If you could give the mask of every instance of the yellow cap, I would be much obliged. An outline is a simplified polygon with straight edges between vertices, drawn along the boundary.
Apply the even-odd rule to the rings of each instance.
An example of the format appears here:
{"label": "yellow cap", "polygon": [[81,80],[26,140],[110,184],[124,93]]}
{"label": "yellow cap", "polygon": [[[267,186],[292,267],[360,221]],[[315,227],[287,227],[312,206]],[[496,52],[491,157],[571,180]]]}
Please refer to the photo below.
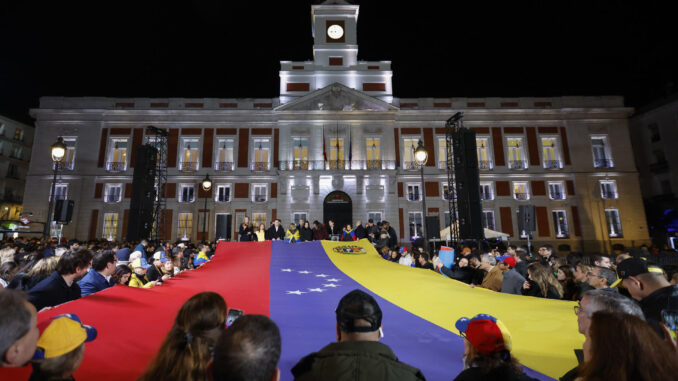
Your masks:
{"label": "yellow cap", "polygon": [[43,350],[43,358],[52,358],[60,356],[70,352],[78,347],[84,342],[93,340],[96,336],[96,331],[93,327],[83,325],[74,314],[60,316],[54,319],[44,331],[37,342],[37,346]]}

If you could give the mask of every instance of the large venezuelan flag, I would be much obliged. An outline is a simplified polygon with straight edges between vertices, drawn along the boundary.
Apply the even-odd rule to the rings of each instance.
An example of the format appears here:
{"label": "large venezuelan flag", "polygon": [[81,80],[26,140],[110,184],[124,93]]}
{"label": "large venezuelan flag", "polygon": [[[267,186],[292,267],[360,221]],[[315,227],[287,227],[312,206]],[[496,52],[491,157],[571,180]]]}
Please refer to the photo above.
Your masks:
{"label": "large venezuelan flag", "polygon": [[[573,303],[502,294],[476,288],[451,280],[432,271],[407,267],[382,260],[368,241],[357,242],[313,242],[289,244],[281,241],[272,242],[220,243],[213,260],[198,270],[181,273],[163,286],[148,290],[118,286],[41,313],[38,320],[43,322],[56,315],[69,312],[78,314],[85,323],[93,325],[99,330],[99,338],[87,345],[85,359],[74,377],[79,380],[132,380],[139,376],[157,351],[179,308],[193,294],[203,291],[216,291],[225,297],[229,307],[270,316],[281,328],[283,347],[280,366],[283,380],[292,380],[290,369],[302,357],[335,340],[335,309],[340,298],[357,287],[374,295],[383,310],[384,343],[390,346],[401,361],[421,369],[428,380],[451,380],[462,370],[463,341],[454,328],[455,321],[462,316],[470,317],[478,313],[489,313],[502,320],[512,333],[514,354],[527,368],[528,375],[542,379],[560,376],[577,364],[572,349],[581,348],[583,339],[577,332],[576,319],[572,311]],[[27,380],[30,369],[0,369],[0,380]]]}

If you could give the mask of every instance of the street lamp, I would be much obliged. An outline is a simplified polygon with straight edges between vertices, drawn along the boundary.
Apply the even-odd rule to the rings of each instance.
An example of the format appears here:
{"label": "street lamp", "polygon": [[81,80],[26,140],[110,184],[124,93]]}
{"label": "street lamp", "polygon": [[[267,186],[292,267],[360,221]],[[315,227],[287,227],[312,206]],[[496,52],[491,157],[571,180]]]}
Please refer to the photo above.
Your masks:
{"label": "street lamp", "polygon": [[53,180],[51,188],[50,198],[46,220],[43,231],[43,238],[48,238],[50,232],[50,228],[52,220],[52,215],[55,199],[55,189],[58,171],[61,165],[61,162],[64,158],[67,148],[63,141],[63,137],[58,137],[57,141],[51,145],[51,156],[53,163]]}
{"label": "street lamp", "polygon": [[[422,232],[424,243],[425,250],[428,252],[429,248],[427,239],[425,234],[423,234],[426,215],[426,201],[425,190],[424,171],[424,167],[427,163],[429,152],[424,146],[421,140],[419,140],[417,148],[414,152],[414,156],[415,162],[420,168],[422,189],[421,193],[422,195]],[[415,231],[416,229],[416,220],[415,222]]]}
{"label": "street lamp", "polygon": [[[204,212],[203,225],[203,242],[206,243],[207,241],[206,234],[206,230],[207,208],[207,201],[208,197],[207,193],[206,193],[204,199],[205,199],[204,204],[204,209],[203,214]],[[205,178],[202,180],[201,184],[202,190],[206,192],[211,191],[210,190],[212,186],[212,182],[210,178],[208,173]]]}

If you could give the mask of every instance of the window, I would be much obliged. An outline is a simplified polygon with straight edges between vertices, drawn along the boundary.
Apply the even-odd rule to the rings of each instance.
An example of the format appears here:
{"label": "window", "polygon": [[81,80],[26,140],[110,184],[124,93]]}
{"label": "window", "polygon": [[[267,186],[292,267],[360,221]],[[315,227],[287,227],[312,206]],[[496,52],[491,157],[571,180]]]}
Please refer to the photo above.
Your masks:
{"label": "window", "polygon": [[410,237],[423,237],[423,226],[422,222],[423,220],[421,212],[409,212],[409,227]]}
{"label": "window", "polygon": [[74,169],[76,150],[76,145],[77,137],[64,137],[63,140],[66,147],[66,151],[63,161],[62,159],[63,169],[70,170]]}
{"label": "window", "polygon": [[442,137],[438,138],[438,168],[442,169],[446,169],[447,167],[447,143],[446,138]]}
{"label": "window", "polygon": [[651,137],[651,142],[656,142],[661,140],[661,138],[659,130],[657,123],[653,123],[648,126],[648,127]]}
{"label": "window", "polygon": [[218,202],[227,202],[231,201],[231,186],[229,185],[225,185],[221,184],[216,186],[215,201]]}
{"label": "window", "polygon": [[479,169],[493,169],[493,164],[489,153],[488,138],[476,138],[478,165]]}
{"label": "window", "polygon": [[253,201],[256,202],[266,202],[267,200],[267,184],[253,184]]}
{"label": "window", "polygon": [[195,184],[180,184],[179,201],[180,202],[190,203],[195,201]]}
{"label": "window", "polygon": [[13,152],[12,153],[12,157],[17,159],[21,160],[23,155],[23,147],[19,146],[14,146]]}
{"label": "window", "polygon": [[368,212],[368,222],[370,218],[371,219],[372,219],[375,224],[381,221],[382,219],[382,212]]}
{"label": "window", "polygon": [[380,138],[366,138],[366,158],[367,160],[366,165],[366,169],[382,169],[381,160],[381,155]]}
{"label": "window", "polygon": [[609,237],[614,238],[619,238],[623,237],[621,222],[619,212],[617,209],[606,209],[605,213],[607,224]]}
{"label": "window", "polygon": [[543,167],[547,169],[558,169],[562,168],[557,147],[557,138],[541,138],[542,149]]}
{"label": "window", "polygon": [[522,138],[507,138],[508,154],[508,162],[509,168],[514,169],[522,169],[526,168],[526,163],[523,158],[524,154],[522,148]]}
{"label": "window", "polygon": [[[55,200],[66,200],[68,195],[68,184],[66,183],[57,183],[55,186],[54,190]],[[51,194],[50,196],[50,201],[51,199]]]}
{"label": "window", "polygon": [[192,213],[179,213],[178,231],[178,235],[182,240],[186,240],[190,239],[191,235],[192,235],[193,215]]}
{"label": "window", "polygon": [[9,163],[6,177],[16,179],[20,179],[19,174],[18,166],[17,165],[13,163]]}
{"label": "window", "polygon": [[597,168],[610,168],[614,166],[612,161],[607,142],[607,136],[592,136],[591,139],[594,167]]}
{"label": "window", "polygon": [[104,198],[104,202],[109,203],[116,203],[121,201],[122,191],[122,184],[118,183],[119,184],[106,184],[105,187]]}
{"label": "window", "polygon": [[449,185],[446,183],[441,183],[442,189],[442,198],[445,200],[449,200],[450,198]]}
{"label": "window", "polygon": [[126,170],[127,160],[127,154],[128,138],[113,138],[111,141],[111,148],[108,155],[109,159],[107,165],[107,170],[113,172],[121,172]]}
{"label": "window", "polygon": [[19,128],[16,128],[14,136],[14,140],[19,141],[23,141],[24,136],[24,132],[23,129]]}
{"label": "window", "polygon": [[299,226],[299,223],[302,218],[304,221],[308,221],[306,212],[294,212],[292,216],[292,219],[295,224],[295,225]]}
{"label": "window", "polygon": [[407,184],[407,199],[410,201],[420,201],[420,184]]}
{"label": "window", "polygon": [[485,183],[480,183],[480,196],[481,200],[486,201],[492,200],[494,199],[494,195],[491,182],[487,182]]}
{"label": "window", "polygon": [[451,222],[449,209],[448,211],[444,211],[444,217],[445,225],[444,227],[446,228],[451,226]]}
{"label": "window", "polygon": [[563,183],[561,182],[548,182],[549,194],[549,198],[553,200],[563,200],[567,197],[565,197],[565,193],[563,191]]}
{"label": "window", "polygon": [[232,171],[234,168],[234,143],[233,139],[219,139],[217,149],[217,160],[215,164],[215,169],[219,171]]}
{"label": "window", "polygon": [[415,162],[414,153],[418,145],[418,138],[407,138],[403,139],[403,143],[404,141],[403,150],[404,150],[403,155],[403,169],[416,169],[418,168]]}
{"label": "window", "polygon": [[262,224],[264,224],[268,229],[269,222],[266,221],[267,217],[266,213],[253,213],[252,217],[252,221],[253,225],[258,227]]}
{"label": "window", "polygon": [[182,138],[181,155],[181,160],[179,168],[182,171],[197,171],[199,168],[199,138]]}
{"label": "window", "polygon": [[293,169],[297,170],[302,169],[309,169],[308,164],[308,138],[302,137],[293,138]]}
{"label": "window", "polygon": [[618,199],[618,193],[616,184],[616,180],[600,180],[601,194],[601,198],[606,199]]}
{"label": "window", "polygon": [[345,168],[344,157],[344,138],[330,138],[330,158],[329,156],[330,164],[330,169],[341,169]]}
{"label": "window", "polygon": [[105,213],[104,216],[103,232],[102,237],[107,240],[112,241],[117,237],[118,217],[118,213]]}
{"label": "window", "polygon": [[530,198],[527,182],[514,182],[513,184],[513,188],[514,198],[521,201],[529,200]]}
{"label": "window", "polygon": [[495,230],[495,226],[494,211],[490,210],[483,210],[482,215],[482,225],[483,227],[491,230]]}
{"label": "window", "polygon": [[255,138],[253,141],[253,151],[254,156],[253,165],[251,169],[257,171],[264,171],[269,170],[270,150],[270,138]]}
{"label": "window", "polygon": [[566,213],[564,210],[553,210],[552,214],[554,222],[554,230],[556,234],[556,238],[568,238],[569,234]]}

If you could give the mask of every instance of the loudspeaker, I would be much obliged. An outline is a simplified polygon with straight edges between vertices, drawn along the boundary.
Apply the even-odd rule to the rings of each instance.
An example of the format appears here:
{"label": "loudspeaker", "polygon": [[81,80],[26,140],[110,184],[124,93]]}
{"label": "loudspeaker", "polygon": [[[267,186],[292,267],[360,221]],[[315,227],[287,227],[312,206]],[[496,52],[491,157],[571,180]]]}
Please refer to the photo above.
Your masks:
{"label": "loudspeaker", "polygon": [[519,234],[522,234],[522,230],[529,234],[536,231],[535,214],[535,205],[520,205],[518,211],[518,224]]}
{"label": "loudspeaker", "polygon": [[427,239],[440,239],[440,221],[438,216],[426,216],[425,221],[425,231]]}
{"label": "loudspeaker", "polygon": [[53,219],[53,221],[56,221],[60,223],[68,223],[71,221],[73,212],[74,204],[74,200],[63,200],[61,199],[56,201]]}
{"label": "loudspeaker", "polygon": [[150,237],[153,225],[153,212],[156,196],[155,185],[156,169],[157,149],[149,145],[144,145],[136,147],[135,166],[133,176],[132,191],[128,224],[127,241],[136,241]]}
{"label": "loudspeaker", "polygon": [[453,157],[455,165],[455,180],[457,199],[457,211],[459,218],[459,230],[460,238],[465,239],[484,239],[484,231],[482,225],[482,206],[480,196],[479,174],[477,158],[475,132],[467,129],[458,129],[453,136]]}
{"label": "loudspeaker", "polygon": [[229,232],[231,231],[232,217],[229,213],[228,215],[224,214],[217,214],[216,223],[216,239],[221,239],[230,240]]}

